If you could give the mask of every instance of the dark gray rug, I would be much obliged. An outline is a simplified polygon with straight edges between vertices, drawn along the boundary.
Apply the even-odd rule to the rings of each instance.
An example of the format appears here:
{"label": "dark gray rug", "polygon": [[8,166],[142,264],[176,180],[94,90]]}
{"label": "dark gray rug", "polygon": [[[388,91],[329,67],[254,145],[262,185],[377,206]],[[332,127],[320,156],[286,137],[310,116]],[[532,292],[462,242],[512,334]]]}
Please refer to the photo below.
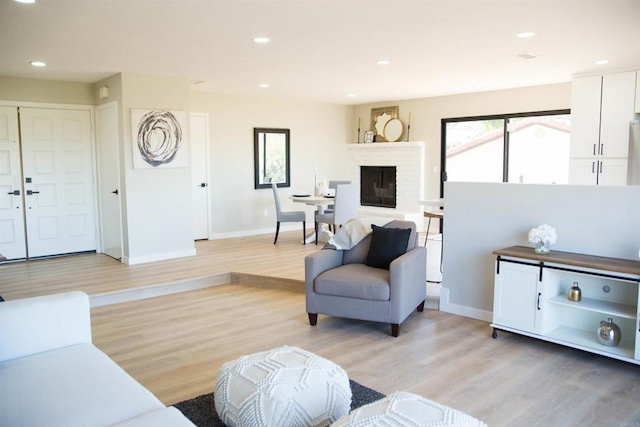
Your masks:
{"label": "dark gray rug", "polygon": [[[220,421],[215,410],[213,393],[198,396],[198,397],[180,402],[174,405],[179,410],[198,427],[221,427],[225,425]],[[352,392],[352,397],[351,410],[385,397],[385,395],[362,385],[350,379],[350,385]]]}

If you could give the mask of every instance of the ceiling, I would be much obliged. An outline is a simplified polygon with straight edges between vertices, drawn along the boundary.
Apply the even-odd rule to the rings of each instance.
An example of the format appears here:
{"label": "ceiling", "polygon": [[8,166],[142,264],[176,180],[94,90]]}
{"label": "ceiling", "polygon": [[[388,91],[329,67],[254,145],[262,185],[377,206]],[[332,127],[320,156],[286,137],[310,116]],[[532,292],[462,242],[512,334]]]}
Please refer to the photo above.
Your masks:
{"label": "ceiling", "polygon": [[[94,82],[119,72],[183,76],[193,81],[193,90],[233,95],[269,97],[303,101],[349,105],[512,88],[570,81],[572,74],[640,68],[640,0],[475,0],[467,1],[349,0],[246,1],[188,0],[39,0],[34,4],[23,4],[10,0],[0,0],[0,76],[83,82]],[[520,40],[515,34],[525,31],[535,32],[536,36]],[[258,44],[252,40],[257,36],[270,37],[270,43]],[[41,69],[28,64],[35,59],[48,63]],[[608,59],[607,65],[594,65],[595,60]],[[536,55],[534,59],[522,59],[521,54]],[[378,60],[389,60],[389,65],[377,65]],[[269,88],[258,88],[259,83],[269,83]]]}

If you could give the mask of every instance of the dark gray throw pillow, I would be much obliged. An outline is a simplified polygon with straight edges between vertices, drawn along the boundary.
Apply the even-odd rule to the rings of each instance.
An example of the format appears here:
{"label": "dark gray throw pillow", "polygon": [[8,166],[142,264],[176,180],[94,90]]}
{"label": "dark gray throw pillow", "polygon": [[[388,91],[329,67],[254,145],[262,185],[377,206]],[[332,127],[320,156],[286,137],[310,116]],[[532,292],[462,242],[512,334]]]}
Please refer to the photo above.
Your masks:
{"label": "dark gray throw pillow", "polygon": [[372,224],[372,236],[369,251],[365,263],[368,266],[385,269],[389,269],[389,266],[392,261],[406,252],[409,239],[411,233],[411,229],[390,228],[380,227]]}

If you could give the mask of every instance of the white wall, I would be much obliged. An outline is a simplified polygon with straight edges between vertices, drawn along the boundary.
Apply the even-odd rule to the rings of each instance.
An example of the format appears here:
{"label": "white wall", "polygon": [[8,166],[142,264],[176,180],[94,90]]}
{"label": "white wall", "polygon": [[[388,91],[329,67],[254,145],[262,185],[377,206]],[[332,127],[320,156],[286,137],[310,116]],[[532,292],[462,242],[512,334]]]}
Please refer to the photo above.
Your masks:
{"label": "white wall", "polygon": [[[125,243],[123,261],[132,264],[191,255],[195,255],[193,236],[193,214],[191,184],[191,167],[140,169],[133,169],[133,151],[131,109],[152,109],[184,111],[188,118],[189,110],[189,91],[190,81],[186,78],[157,76],[122,73],[121,77],[122,91],[122,125],[121,166],[125,177],[122,197],[125,205],[124,220],[127,224],[124,237]],[[185,149],[189,150],[188,127],[189,123],[187,119],[187,128],[183,133],[186,142]]]}
{"label": "white wall", "polygon": [[445,188],[444,253],[441,310],[488,321],[492,319],[493,299],[493,282],[495,257],[491,251],[515,245],[533,246],[527,241],[527,233],[532,228],[545,223],[554,227],[558,234],[558,240],[551,250],[564,251],[637,260],[640,247],[640,186],[617,187],[488,183],[465,183],[447,182]]}
{"label": "white wall", "polygon": [[82,83],[19,78],[0,76],[0,100],[30,102],[62,104],[94,105],[93,86],[89,83]]}
{"label": "white wall", "polygon": [[570,108],[571,84],[566,83],[497,91],[408,100],[393,101],[355,106],[350,126],[350,139],[356,141],[358,117],[361,117],[361,140],[370,123],[371,108],[399,105],[399,117],[406,125],[409,113],[412,113],[410,141],[426,141],[425,159],[426,157],[425,199],[439,198],[440,190],[440,135],[441,119],[449,118],[475,116],[566,109]]}
{"label": "white wall", "polygon": [[[290,128],[290,140],[291,188],[280,188],[280,198],[283,210],[307,210],[307,228],[313,228],[313,207],[294,203],[288,200],[288,196],[297,192],[308,193],[313,191],[314,177],[340,180],[349,178],[348,161],[346,148],[349,122],[351,115],[351,107],[258,98],[237,97],[195,92],[190,92],[190,111],[208,113],[210,120],[210,157],[209,161],[210,177],[212,224],[211,238],[230,237],[275,232],[275,207],[271,189],[254,189],[253,127]],[[283,223],[281,230],[299,229],[300,224]]]}

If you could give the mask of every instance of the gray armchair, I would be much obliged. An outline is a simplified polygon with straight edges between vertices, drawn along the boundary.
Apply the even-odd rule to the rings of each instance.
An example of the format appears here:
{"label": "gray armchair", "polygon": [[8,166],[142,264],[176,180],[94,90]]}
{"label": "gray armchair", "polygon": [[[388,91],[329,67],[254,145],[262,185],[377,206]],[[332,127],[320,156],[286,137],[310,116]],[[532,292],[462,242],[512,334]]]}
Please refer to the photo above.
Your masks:
{"label": "gray armchair", "polygon": [[425,248],[417,244],[416,224],[412,222],[395,220],[387,224],[383,228],[392,228],[411,229],[406,252],[391,262],[388,270],[369,266],[365,264],[371,243],[371,233],[350,250],[323,249],[305,258],[306,309],[311,326],[316,326],[318,314],[323,314],[354,319],[391,323],[391,334],[396,338],[399,334],[400,325],[414,310],[423,311],[426,294],[426,255]]}

